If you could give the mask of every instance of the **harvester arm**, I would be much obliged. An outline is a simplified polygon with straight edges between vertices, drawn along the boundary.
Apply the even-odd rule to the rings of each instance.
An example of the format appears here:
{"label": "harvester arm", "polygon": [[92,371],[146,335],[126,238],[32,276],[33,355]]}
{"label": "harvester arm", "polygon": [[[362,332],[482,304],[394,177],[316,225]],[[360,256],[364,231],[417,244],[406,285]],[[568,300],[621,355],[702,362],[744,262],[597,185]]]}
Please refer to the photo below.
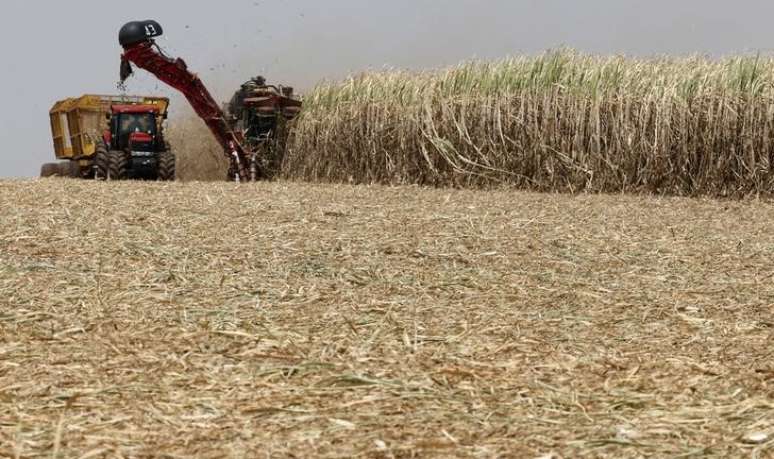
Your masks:
{"label": "harvester arm", "polygon": [[185,62],[181,58],[173,59],[165,56],[155,44],[153,37],[161,35],[161,26],[154,21],[126,23],[119,36],[119,40],[124,50],[121,66],[121,82],[125,81],[132,73],[131,63],[149,72],[165,83],[181,92],[189,102],[196,113],[206,124],[232,162],[233,167],[243,181],[249,179],[248,155],[241,143],[241,139],[229,126],[221,109],[197,75],[189,71]]}

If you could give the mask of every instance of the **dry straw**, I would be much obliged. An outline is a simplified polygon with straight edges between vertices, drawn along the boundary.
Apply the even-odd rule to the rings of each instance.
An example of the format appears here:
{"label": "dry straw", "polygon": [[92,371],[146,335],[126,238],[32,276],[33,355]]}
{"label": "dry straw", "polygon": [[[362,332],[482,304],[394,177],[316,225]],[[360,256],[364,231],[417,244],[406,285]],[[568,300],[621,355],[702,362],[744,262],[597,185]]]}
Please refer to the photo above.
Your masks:
{"label": "dry straw", "polygon": [[767,193],[772,189],[774,142],[772,134],[774,59],[751,56],[714,60],[702,57],[643,59],[592,56],[563,50],[532,57],[518,57],[491,63],[470,62],[451,69],[420,73],[393,71],[360,74],[342,83],[322,83],[305,98],[305,110],[296,126],[281,172],[286,178],[364,183],[411,183],[439,186],[486,186],[505,184],[543,191],[641,191],[662,193],[726,195],[748,193]]}
{"label": "dry straw", "polygon": [[727,202],[618,196],[577,196],[392,187],[323,186],[280,182],[236,185],[228,183],[93,182],[53,179],[0,183],[0,458],[537,458],[556,452],[562,457],[772,457],[774,446],[772,335],[774,207],[757,201]]}

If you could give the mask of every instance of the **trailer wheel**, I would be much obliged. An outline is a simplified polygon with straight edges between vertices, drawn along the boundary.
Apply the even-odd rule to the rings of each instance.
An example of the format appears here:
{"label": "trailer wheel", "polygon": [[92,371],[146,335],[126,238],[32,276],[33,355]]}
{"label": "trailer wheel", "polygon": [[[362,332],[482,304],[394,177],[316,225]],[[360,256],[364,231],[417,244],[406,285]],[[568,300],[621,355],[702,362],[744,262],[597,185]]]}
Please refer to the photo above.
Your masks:
{"label": "trailer wheel", "polygon": [[176,159],[174,153],[168,150],[159,153],[159,158],[158,171],[157,175],[159,180],[164,181],[175,181],[175,167]]}
{"label": "trailer wheel", "polygon": [[126,152],[114,150],[108,153],[108,158],[106,180],[123,180],[127,178],[128,159]]}
{"label": "trailer wheel", "polygon": [[40,175],[41,178],[51,177],[59,173],[59,167],[57,163],[46,163],[42,165]]}
{"label": "trailer wheel", "polygon": [[60,177],[76,178],[80,178],[81,176],[80,166],[77,161],[72,161],[68,160],[59,163],[57,172]]}

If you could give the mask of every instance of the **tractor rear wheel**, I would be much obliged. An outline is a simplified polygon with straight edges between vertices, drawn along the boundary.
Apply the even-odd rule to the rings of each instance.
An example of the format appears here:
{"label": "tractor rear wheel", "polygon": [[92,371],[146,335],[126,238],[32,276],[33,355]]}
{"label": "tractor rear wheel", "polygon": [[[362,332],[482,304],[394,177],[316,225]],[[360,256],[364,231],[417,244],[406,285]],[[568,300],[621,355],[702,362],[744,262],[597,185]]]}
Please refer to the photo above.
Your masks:
{"label": "tractor rear wheel", "polygon": [[108,159],[106,179],[109,180],[123,180],[127,178],[128,160],[127,154],[122,151],[115,150],[108,153]]}
{"label": "tractor rear wheel", "polygon": [[107,148],[103,142],[98,142],[96,148],[93,165],[94,177],[95,180],[106,180],[107,176],[109,159],[108,152]]}
{"label": "tractor rear wheel", "polygon": [[56,175],[59,171],[59,167],[57,163],[46,163],[42,165],[40,175],[41,178],[50,177]]}
{"label": "tractor rear wheel", "polygon": [[158,180],[165,181],[175,181],[175,165],[176,159],[174,153],[168,150],[159,153],[158,164],[158,170],[157,174]]}

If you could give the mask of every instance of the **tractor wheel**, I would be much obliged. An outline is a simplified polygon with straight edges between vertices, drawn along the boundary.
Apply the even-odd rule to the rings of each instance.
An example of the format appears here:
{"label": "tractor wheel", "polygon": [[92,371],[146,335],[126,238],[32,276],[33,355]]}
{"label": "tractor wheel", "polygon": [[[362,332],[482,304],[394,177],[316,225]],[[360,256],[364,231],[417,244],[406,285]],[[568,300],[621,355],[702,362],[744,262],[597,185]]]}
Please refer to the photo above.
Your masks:
{"label": "tractor wheel", "polygon": [[116,150],[108,152],[108,159],[106,180],[123,180],[127,178],[128,158],[125,152]]}
{"label": "tractor wheel", "polygon": [[108,171],[109,157],[107,149],[103,142],[98,142],[97,145],[94,157],[93,167],[94,175],[94,180],[106,180]]}
{"label": "tractor wheel", "polygon": [[175,167],[176,159],[174,153],[168,150],[159,153],[159,158],[158,169],[157,174],[158,180],[165,181],[175,181]]}
{"label": "tractor wheel", "polygon": [[59,165],[56,163],[46,163],[42,165],[40,175],[41,178],[51,177],[58,174],[59,170]]}

